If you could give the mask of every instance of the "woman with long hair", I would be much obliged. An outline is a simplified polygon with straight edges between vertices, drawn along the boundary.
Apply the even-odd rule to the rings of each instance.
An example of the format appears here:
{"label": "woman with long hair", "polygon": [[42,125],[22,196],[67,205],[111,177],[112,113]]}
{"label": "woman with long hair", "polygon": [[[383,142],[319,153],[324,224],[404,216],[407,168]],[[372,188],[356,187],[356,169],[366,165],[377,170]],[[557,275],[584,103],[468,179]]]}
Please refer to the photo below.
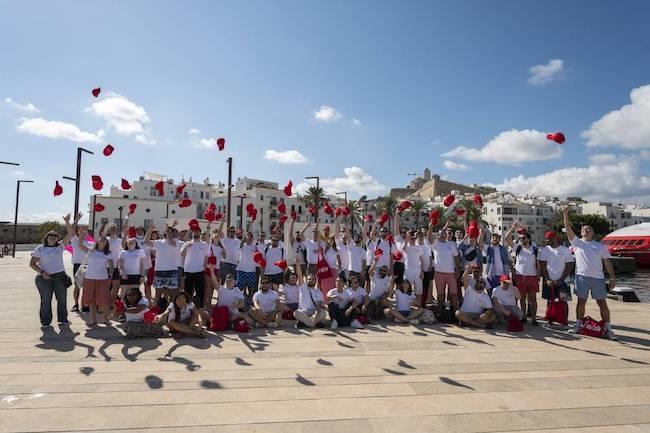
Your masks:
{"label": "woman with long hair", "polygon": [[206,337],[206,333],[202,326],[202,318],[199,314],[198,309],[188,299],[188,295],[183,291],[176,294],[171,302],[165,312],[155,317],[154,323],[166,323],[169,328],[177,337],[188,336]]}
{"label": "woman with long hair", "polygon": [[333,235],[327,238],[326,245],[322,252],[323,257],[327,263],[330,270],[330,277],[319,280],[320,287],[325,299],[329,291],[336,286],[336,279],[339,274],[339,271],[341,262],[336,243],[336,239]]}
{"label": "woman with long hair", "polygon": [[[154,280],[155,273],[156,253],[155,249],[145,243],[143,238],[143,248],[145,252],[145,265],[149,264],[146,275],[145,286],[145,297],[151,301],[155,298],[152,297],[152,287]],[[160,239],[158,230],[153,229],[150,235],[151,242]]]}
{"label": "woman with long hair", "polygon": [[120,297],[123,298],[127,290],[131,288],[139,288],[144,279],[145,259],[143,250],[139,248],[138,244],[135,238],[130,238],[126,240],[126,249],[122,250],[117,263],[120,277]]}
{"label": "woman with long hair", "polygon": [[[97,241],[92,251],[82,243],[79,245],[82,250],[88,254],[87,261],[88,266],[84,278],[82,296],[82,305],[89,305],[90,311],[90,321],[86,324],[90,327],[97,326],[97,313],[104,314],[104,324],[110,325],[109,316],[109,307],[111,295],[111,279],[114,274],[114,267],[110,252],[109,239],[105,236],[101,236]],[[85,230],[82,230],[82,238],[85,238]]]}
{"label": "woman with long hair", "polygon": [[70,323],[67,317],[67,290],[69,278],[65,272],[63,257],[64,248],[74,234],[73,225],[77,224],[82,214],[76,216],[73,224],[70,224],[70,213],[63,217],[66,225],[67,233],[63,239],[59,239],[59,234],[55,231],[50,231],[46,233],[40,245],[33,251],[29,266],[37,273],[35,283],[40,295],[40,320],[43,328],[51,326],[52,316],[52,296],[56,297],[57,303],[57,319],[60,324],[66,325]]}

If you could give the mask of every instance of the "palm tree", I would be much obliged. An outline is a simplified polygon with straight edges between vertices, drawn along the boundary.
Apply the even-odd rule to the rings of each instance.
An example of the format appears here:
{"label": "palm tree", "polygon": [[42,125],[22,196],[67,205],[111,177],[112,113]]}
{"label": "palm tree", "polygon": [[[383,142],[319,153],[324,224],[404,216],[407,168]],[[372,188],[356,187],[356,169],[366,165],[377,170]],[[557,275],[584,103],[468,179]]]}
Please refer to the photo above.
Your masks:
{"label": "palm tree", "polygon": [[412,201],[412,205],[410,209],[414,214],[415,218],[415,229],[419,228],[419,219],[423,212],[427,210],[427,203],[421,200],[417,199]]}
{"label": "palm tree", "polygon": [[381,206],[382,212],[386,212],[389,215],[388,226],[389,231],[391,231],[391,225],[397,203],[397,201],[395,198],[388,196],[380,198],[382,204]]}
{"label": "palm tree", "polygon": [[473,220],[479,223],[484,223],[485,221],[483,217],[483,209],[475,204],[472,199],[467,198],[463,198],[458,201],[457,208],[463,208],[465,211],[462,221],[460,217],[456,218],[462,227],[463,220],[468,222]]}
{"label": "palm tree", "polygon": [[[313,186],[308,188],[307,193],[299,198],[308,206],[314,206],[319,208],[326,199],[323,188]],[[317,218],[319,212],[318,209],[314,218]]]}

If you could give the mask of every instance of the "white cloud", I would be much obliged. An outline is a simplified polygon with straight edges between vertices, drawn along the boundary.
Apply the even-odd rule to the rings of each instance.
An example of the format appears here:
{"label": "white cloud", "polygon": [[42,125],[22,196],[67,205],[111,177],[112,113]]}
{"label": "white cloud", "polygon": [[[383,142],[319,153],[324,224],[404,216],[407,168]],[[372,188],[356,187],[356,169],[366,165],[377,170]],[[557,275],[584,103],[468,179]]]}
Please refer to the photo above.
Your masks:
{"label": "white cloud", "polygon": [[302,164],[308,162],[307,158],[302,155],[299,151],[295,150],[280,151],[270,150],[266,150],[264,158],[268,160],[272,160],[278,162],[282,164]]}
{"label": "white cloud", "polygon": [[513,130],[502,132],[487,143],[484,147],[479,149],[460,146],[442,155],[443,157],[458,158],[471,161],[486,162],[492,162],[503,164],[517,165],[523,162],[548,160],[558,158],[562,155],[562,148],[557,144],[546,138],[546,133],[534,130]]}
{"label": "white cloud", "polygon": [[632,90],[630,94],[631,103],[606,114],[598,120],[592,123],[589,129],[581,133],[581,136],[587,140],[587,146],[617,146],[628,149],[635,149],[650,148],[650,84]]}
{"label": "white cloud", "polygon": [[96,134],[80,130],[80,128],[73,124],[57,121],[51,121],[40,118],[22,118],[16,129],[21,132],[25,132],[33,135],[55,139],[63,139],[78,142],[92,142],[97,143],[101,142],[104,135],[104,131],[100,129]]}
{"label": "white cloud", "polygon": [[197,141],[193,141],[194,143],[194,147],[204,148],[208,149],[212,149],[217,147],[216,142],[217,138],[202,138]]}
{"label": "white cloud", "polygon": [[201,131],[200,130],[195,128],[190,128],[192,129],[189,129],[188,133],[192,135],[200,134]]}
{"label": "white cloud", "polygon": [[5,97],[4,102],[11,107],[19,111],[30,113],[37,113],[41,111],[35,106],[32,103],[28,102],[21,104],[15,101],[9,97]]}
{"label": "white cloud", "polygon": [[145,126],[150,120],[145,109],[123,96],[112,93],[107,97],[93,104],[85,110],[106,120],[108,127],[125,136],[133,136],[137,142],[148,144],[155,144],[155,140],[151,138],[151,133]]}
{"label": "white cloud", "polygon": [[647,201],[650,194],[650,178],[642,173],[638,160],[638,156],[619,156],[607,154],[591,156],[588,167],[567,167],[536,176],[526,177],[522,175],[504,180],[501,184],[495,185],[497,189],[518,194],[566,196],[580,196],[589,200],[620,201]]}
{"label": "white cloud", "polygon": [[461,163],[457,163],[453,161],[447,160],[446,159],[443,163],[444,167],[450,170],[469,170],[470,168],[469,166]]}
{"label": "white cloud", "polygon": [[314,112],[314,118],[319,121],[326,122],[331,122],[339,119],[343,116],[338,112],[331,106],[324,105],[320,107],[320,110]]}
{"label": "white cloud", "polygon": [[361,124],[361,121],[356,118],[353,118],[352,121],[353,125],[357,126]]}
{"label": "white cloud", "polygon": [[[18,223],[40,223],[48,221],[55,221],[60,223],[63,228],[65,224],[62,218],[66,213],[71,211],[67,211],[63,211],[57,212],[52,211],[39,213],[32,213],[20,212],[18,218]],[[14,214],[5,213],[0,215],[0,220],[13,222],[14,218]]]}
{"label": "white cloud", "polygon": [[559,59],[552,59],[545,65],[541,64],[533,66],[529,68],[531,75],[528,80],[529,83],[533,85],[543,85],[557,78],[563,71],[564,62]]}
{"label": "white cloud", "polygon": [[[348,192],[349,197],[357,197],[363,195],[376,194],[380,194],[386,191],[386,187],[361,168],[355,167],[344,168],[344,176],[333,178],[320,178],[320,185],[324,190],[326,194],[333,195],[337,192],[344,191]],[[300,194],[304,194],[308,188],[315,185],[304,182],[296,185],[296,191]]]}

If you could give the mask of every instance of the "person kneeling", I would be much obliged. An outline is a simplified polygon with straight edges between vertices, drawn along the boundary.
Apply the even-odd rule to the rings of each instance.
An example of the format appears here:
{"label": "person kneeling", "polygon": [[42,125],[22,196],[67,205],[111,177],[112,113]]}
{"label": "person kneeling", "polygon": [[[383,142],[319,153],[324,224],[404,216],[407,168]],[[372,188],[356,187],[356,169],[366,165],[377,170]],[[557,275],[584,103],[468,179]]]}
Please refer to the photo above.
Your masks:
{"label": "person kneeling", "polygon": [[464,284],[466,288],[462,304],[460,309],[456,311],[456,317],[461,325],[467,324],[481,328],[491,328],[494,321],[496,320],[492,303],[490,298],[485,290],[486,284],[485,279],[479,276],[477,277],[470,275],[472,265],[468,265],[463,276]]}
{"label": "person kneeling", "polygon": [[500,275],[500,285],[493,289],[492,297],[496,318],[499,323],[510,320],[513,316],[522,321],[524,315],[522,309],[517,306],[517,302],[522,298],[517,287],[513,286],[510,279],[507,275]]}
{"label": "person kneeling", "polygon": [[193,303],[188,302],[188,295],[184,292],[180,292],[175,295],[172,302],[168,307],[165,312],[159,315],[154,319],[154,323],[162,323],[166,322],[173,335],[177,337],[188,336],[195,336],[204,337],[207,335],[202,326],[202,318],[199,314]]}
{"label": "person kneeling", "polygon": [[416,325],[420,323],[419,317],[424,313],[424,309],[416,305],[417,297],[413,291],[412,286],[409,280],[405,279],[398,286],[398,288],[395,292],[395,308],[388,313],[394,318],[395,323],[411,323],[412,325]]}
{"label": "person kneeling", "polygon": [[262,276],[260,280],[260,290],[253,295],[253,305],[249,312],[250,317],[256,322],[256,327],[260,327],[277,328],[281,312],[280,300],[278,293],[271,288],[271,279],[267,276]]}

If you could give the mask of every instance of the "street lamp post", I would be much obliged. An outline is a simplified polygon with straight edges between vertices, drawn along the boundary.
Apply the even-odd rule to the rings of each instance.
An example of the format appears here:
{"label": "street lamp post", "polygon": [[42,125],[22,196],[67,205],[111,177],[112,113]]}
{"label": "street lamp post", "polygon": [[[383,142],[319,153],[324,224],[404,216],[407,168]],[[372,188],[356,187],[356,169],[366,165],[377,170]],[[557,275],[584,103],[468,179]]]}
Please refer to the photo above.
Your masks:
{"label": "street lamp post", "polygon": [[122,233],[122,216],[124,207],[123,206],[119,206],[118,208],[119,212],[119,229],[118,227],[119,233]]}
{"label": "street lamp post", "polygon": [[0,161],[0,164],[10,165],[15,166],[19,166],[20,164],[18,163],[2,161]]}
{"label": "street lamp post", "polygon": [[[89,150],[79,147],[77,149],[76,178],[63,176],[64,179],[74,181],[75,183],[75,189],[74,212],[74,220],[79,212],[79,201],[80,187],[81,167],[82,153],[87,153],[92,155],[95,153]],[[76,232],[76,222],[74,226]],[[94,214],[94,208],[93,211]]]}
{"label": "street lamp post", "polygon": [[[243,231],[243,211],[244,213],[243,202],[244,198],[247,198],[247,196],[244,192],[244,194],[238,195],[234,198],[240,198],[240,225],[239,229]],[[228,223],[228,228],[230,225],[230,223]]]}
{"label": "street lamp post", "polygon": [[13,236],[13,240],[12,257],[15,257],[17,237],[17,229],[18,217],[19,207],[20,185],[22,183],[33,183],[33,180],[17,180],[16,198],[15,205],[14,231]]}
{"label": "street lamp post", "polygon": [[[231,221],[231,211],[232,189],[233,185],[232,184],[232,157],[227,158],[228,170],[228,174],[227,197],[227,216],[226,214],[227,222],[227,228],[230,227]],[[243,208],[242,211],[243,214]]]}
{"label": "street lamp post", "polygon": [[308,176],[310,177],[305,177],[306,180],[315,179],[316,179],[316,187],[317,193],[315,197],[315,203],[316,211],[315,218],[316,222],[318,220],[320,203],[320,192],[319,183],[320,179],[319,176]]}

